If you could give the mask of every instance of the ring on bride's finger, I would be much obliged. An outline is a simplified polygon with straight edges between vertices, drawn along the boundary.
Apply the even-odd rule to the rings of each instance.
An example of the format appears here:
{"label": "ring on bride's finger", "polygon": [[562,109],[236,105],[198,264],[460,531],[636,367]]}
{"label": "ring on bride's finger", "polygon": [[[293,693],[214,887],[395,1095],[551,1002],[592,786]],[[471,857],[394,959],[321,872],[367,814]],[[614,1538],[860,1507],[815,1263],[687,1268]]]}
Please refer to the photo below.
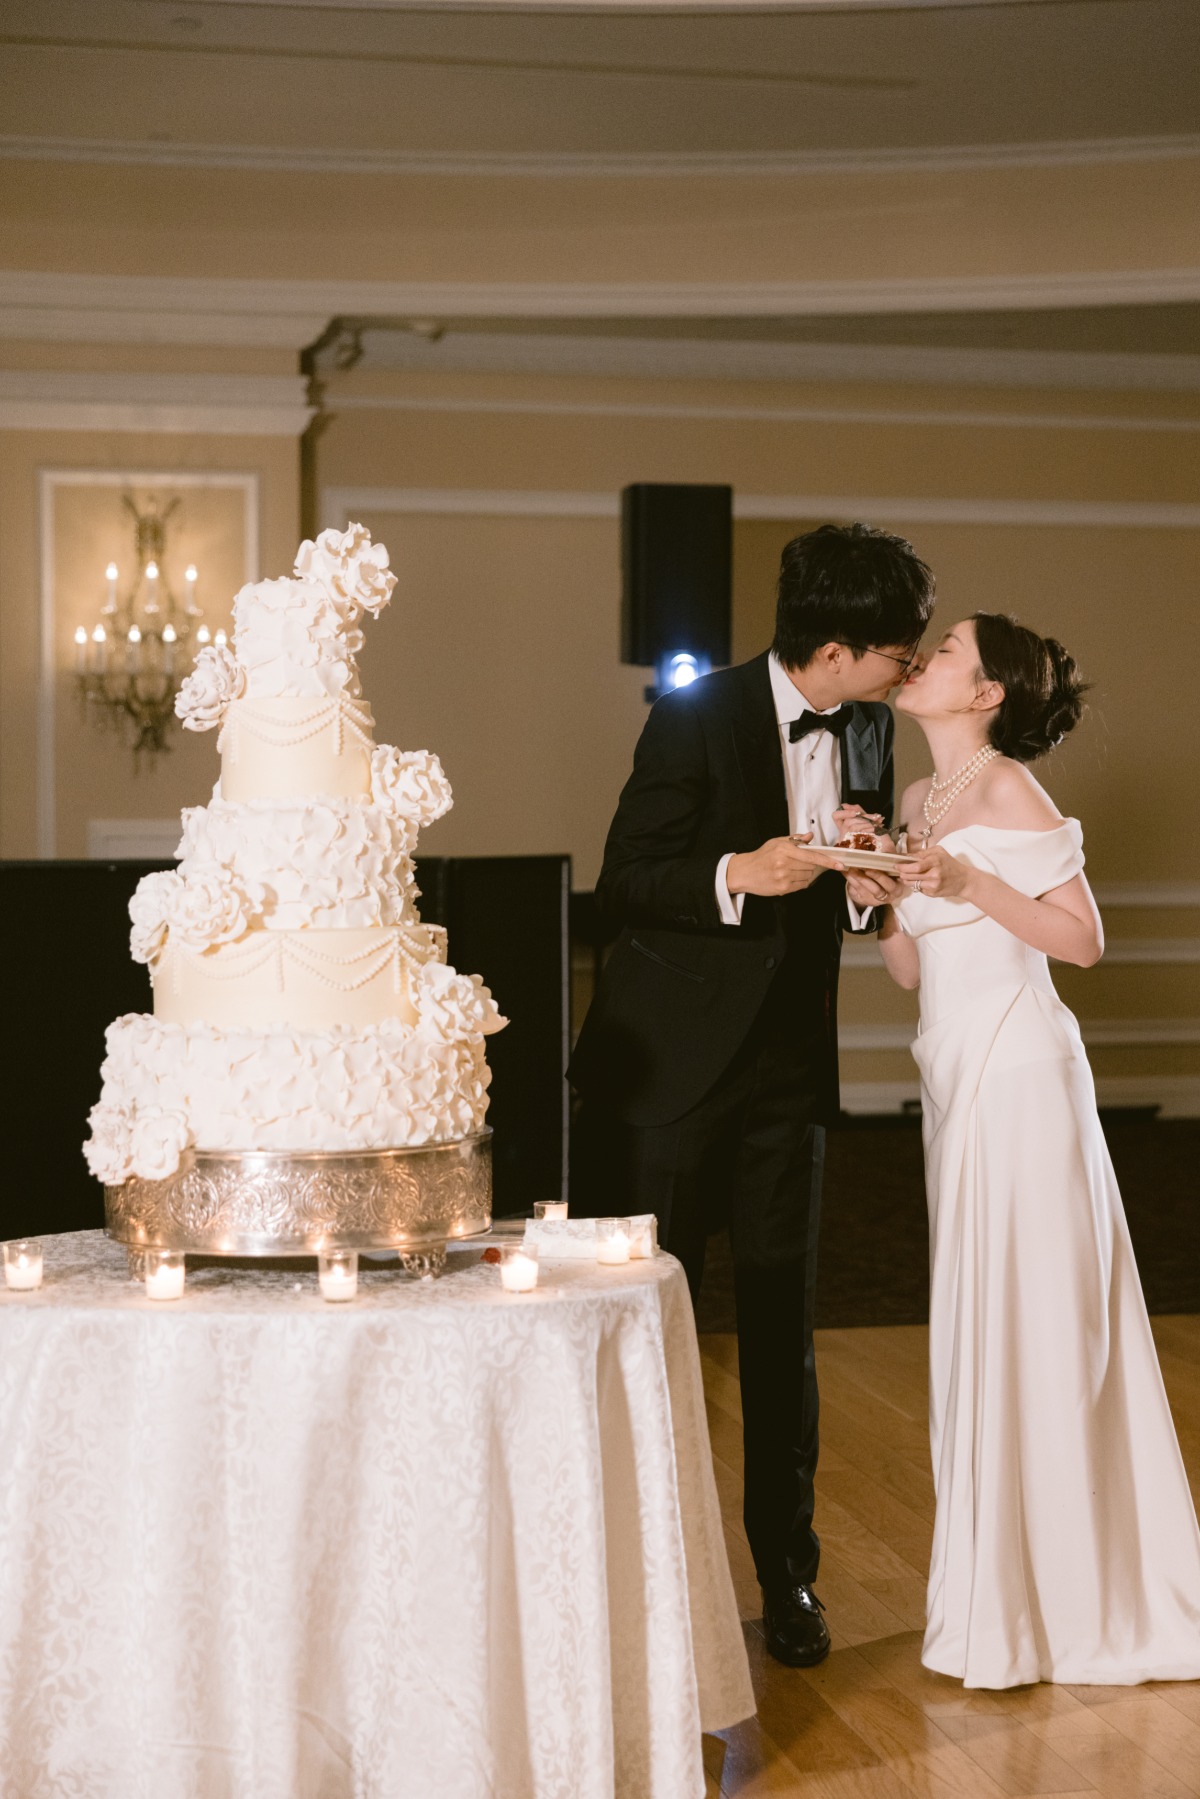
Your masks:
{"label": "ring on bride's finger", "polygon": [[919,893],[923,891],[921,878],[914,883],[915,890]]}

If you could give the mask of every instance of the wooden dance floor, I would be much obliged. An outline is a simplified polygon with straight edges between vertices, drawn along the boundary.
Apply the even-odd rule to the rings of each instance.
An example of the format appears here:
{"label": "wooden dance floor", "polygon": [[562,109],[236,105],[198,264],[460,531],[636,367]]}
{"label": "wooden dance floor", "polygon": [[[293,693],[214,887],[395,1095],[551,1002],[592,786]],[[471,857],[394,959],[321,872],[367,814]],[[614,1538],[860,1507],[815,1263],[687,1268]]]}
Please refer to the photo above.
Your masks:
{"label": "wooden dance floor", "polygon": [[[825,1664],[811,1671],[786,1670],[767,1656],[761,1632],[760,1597],[742,1525],[741,1431],[735,1338],[709,1333],[700,1338],[714,1460],[734,1581],[744,1622],[758,1705],[758,1718],[704,1740],[708,1799],[795,1795],[799,1799],[1034,1799],[1101,1794],[1111,1799],[1187,1799],[1200,1794],[1200,1683],[1119,1688],[1027,1687],[1001,1693],[965,1692],[960,1683],[924,1671],[919,1660],[933,1513],[926,1416],[926,1329],[907,1326],[818,1331],[822,1437],[816,1521],[824,1549],[818,1591],[828,1607],[834,1649]],[[1155,1336],[1194,1495],[1200,1495],[1200,1315],[1155,1318]]]}

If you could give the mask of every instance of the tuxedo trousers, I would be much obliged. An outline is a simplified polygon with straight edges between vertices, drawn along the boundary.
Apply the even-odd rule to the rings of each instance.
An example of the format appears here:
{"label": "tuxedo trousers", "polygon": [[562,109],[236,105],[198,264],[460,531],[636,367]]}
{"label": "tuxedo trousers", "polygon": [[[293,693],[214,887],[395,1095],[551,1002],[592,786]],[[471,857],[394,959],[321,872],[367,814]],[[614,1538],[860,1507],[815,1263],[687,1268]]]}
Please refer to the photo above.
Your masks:
{"label": "tuxedo trousers", "polygon": [[581,1216],[654,1211],[662,1245],[683,1263],[694,1301],[701,1287],[708,1234],[728,1225],[733,1260],[744,1442],[744,1521],[759,1580],[765,1588],[816,1578],[821,1548],[813,1527],[819,1403],[813,1334],[825,1130],[816,1120],[810,1034],[800,1025],[804,1009],[787,1003],[793,983],[782,979],[773,989],[746,1041],[713,1089],[691,1110],[668,1125],[634,1126],[612,1116],[584,1097],[572,1136],[571,1206]]}

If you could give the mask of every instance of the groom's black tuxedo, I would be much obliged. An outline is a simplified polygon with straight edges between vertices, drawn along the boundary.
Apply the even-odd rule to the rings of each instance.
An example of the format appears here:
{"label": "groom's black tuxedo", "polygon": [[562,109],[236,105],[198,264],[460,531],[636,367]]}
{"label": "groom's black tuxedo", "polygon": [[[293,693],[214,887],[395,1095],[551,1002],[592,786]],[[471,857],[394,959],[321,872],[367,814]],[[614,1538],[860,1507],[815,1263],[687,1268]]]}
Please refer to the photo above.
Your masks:
{"label": "groom's black tuxedo", "polygon": [[[784,900],[746,895],[741,925],[722,925],[714,886],[718,862],[726,852],[748,852],[791,831],[780,739],[766,654],[658,700],[647,721],[608,837],[595,899],[603,912],[621,927],[571,1062],[570,1081],[629,1124],[665,1124],[693,1107],[730,1064],[777,980],[808,990],[797,1024],[808,1032],[814,1087],[810,1116],[823,1122],[838,1111],[836,1001],[842,931],[848,921],[842,877],[831,874]],[[891,817],[893,718],[887,705],[856,703],[841,745],[842,794]]]}
{"label": "groom's black tuxedo", "polygon": [[[767,1589],[816,1577],[820,1544],[812,1528],[818,1398],[812,1336],[825,1122],[838,1110],[836,999],[841,936],[848,917],[843,877],[831,872],[787,899],[746,896],[740,925],[723,925],[715,886],[719,859],[789,833],[788,793],[768,655],[660,699],[649,714],[607,841],[596,899],[621,930],[601,977],[568,1074],[583,1100],[572,1134],[571,1206],[580,1215],[655,1211],[664,1247],[683,1261],[694,1297],[701,1283],[707,1234],[727,1221],[734,1263],[745,1452],[745,1522],[760,1580]],[[891,817],[893,720],[883,704],[855,704],[840,745],[841,796]]]}

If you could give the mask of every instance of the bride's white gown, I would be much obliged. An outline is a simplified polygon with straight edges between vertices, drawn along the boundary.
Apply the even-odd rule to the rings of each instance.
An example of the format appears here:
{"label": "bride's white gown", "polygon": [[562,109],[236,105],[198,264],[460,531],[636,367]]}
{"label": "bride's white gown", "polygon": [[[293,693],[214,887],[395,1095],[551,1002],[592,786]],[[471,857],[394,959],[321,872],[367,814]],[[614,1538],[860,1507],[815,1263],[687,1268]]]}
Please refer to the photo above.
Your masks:
{"label": "bride's white gown", "polygon": [[[931,1241],[930,1424],[937,1507],[922,1661],[977,1688],[1044,1681],[1129,1684],[1152,1679],[1200,1679],[1200,1534],[1164,1389],[1116,1181],[1098,1119],[1093,1082],[1076,1021],[1054,992],[1046,958],[969,904],[914,894],[898,907],[901,925],[919,944],[921,1029],[913,1048],[922,1079]],[[1067,882],[1084,867],[1081,826],[1070,819],[1043,833],[970,825],[940,839],[950,852],[1035,898]]]}

